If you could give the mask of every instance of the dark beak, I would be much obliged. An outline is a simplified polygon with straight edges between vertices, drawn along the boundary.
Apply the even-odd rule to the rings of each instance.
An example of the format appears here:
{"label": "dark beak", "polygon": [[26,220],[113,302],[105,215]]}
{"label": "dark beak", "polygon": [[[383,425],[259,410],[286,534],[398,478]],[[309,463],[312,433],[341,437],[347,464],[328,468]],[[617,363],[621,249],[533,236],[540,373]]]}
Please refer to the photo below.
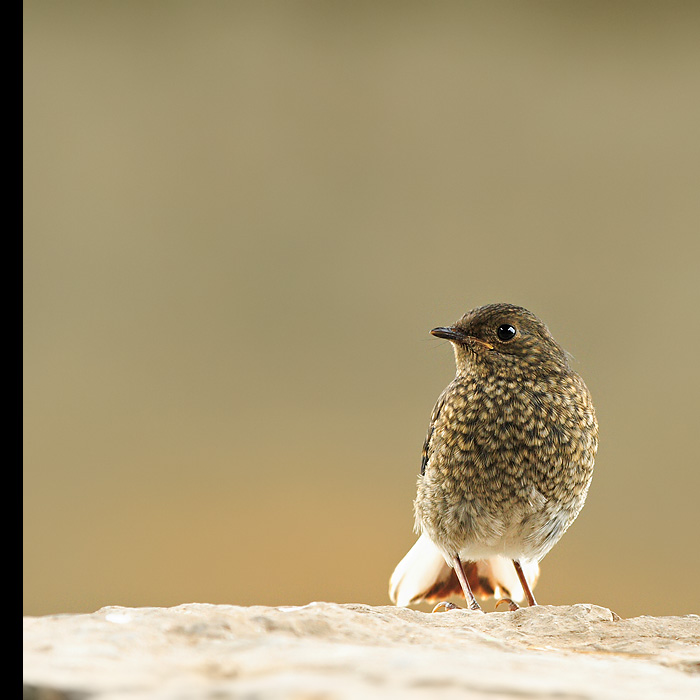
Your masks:
{"label": "dark beak", "polygon": [[494,350],[494,346],[487,342],[478,338],[469,335],[459,330],[449,327],[438,327],[431,330],[431,334],[437,337],[446,339],[452,342],[457,342],[468,346],[474,343],[476,343],[490,350]]}
{"label": "dark beak", "polygon": [[452,341],[463,341],[465,338],[464,334],[461,333],[452,328],[446,327],[437,327],[430,331],[431,334],[437,337],[446,339]]}

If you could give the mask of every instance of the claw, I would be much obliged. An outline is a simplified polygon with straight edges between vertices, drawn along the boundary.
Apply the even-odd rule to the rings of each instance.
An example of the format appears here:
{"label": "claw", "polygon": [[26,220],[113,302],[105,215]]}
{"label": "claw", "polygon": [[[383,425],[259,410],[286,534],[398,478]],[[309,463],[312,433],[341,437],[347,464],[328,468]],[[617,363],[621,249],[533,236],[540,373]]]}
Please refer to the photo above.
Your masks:
{"label": "claw", "polygon": [[450,602],[446,601],[442,601],[437,604],[432,611],[432,613],[446,612],[451,610],[460,609],[459,607]]}
{"label": "claw", "polygon": [[495,608],[496,606],[496,610],[500,604],[507,604],[510,611],[515,611],[521,608],[510,598],[502,598],[497,602]]}

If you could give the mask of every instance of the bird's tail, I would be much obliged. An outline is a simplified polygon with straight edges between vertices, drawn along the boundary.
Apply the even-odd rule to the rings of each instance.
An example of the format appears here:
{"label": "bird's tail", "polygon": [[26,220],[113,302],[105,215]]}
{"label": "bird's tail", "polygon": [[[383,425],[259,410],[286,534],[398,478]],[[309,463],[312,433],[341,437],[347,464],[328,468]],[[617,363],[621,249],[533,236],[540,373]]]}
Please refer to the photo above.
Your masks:
{"label": "bird's tail", "polygon": [[[464,596],[461,587],[454,571],[446,562],[442,554],[424,533],[399,563],[391,576],[389,592],[392,602],[399,606],[405,606],[423,601],[435,602],[454,596]],[[495,556],[487,560],[475,561],[464,561],[463,566],[474,595],[483,598],[494,596],[498,598],[510,598],[517,601],[523,601],[525,594],[511,560],[500,556]],[[539,565],[534,562],[522,562],[524,573],[532,589],[539,575]]]}

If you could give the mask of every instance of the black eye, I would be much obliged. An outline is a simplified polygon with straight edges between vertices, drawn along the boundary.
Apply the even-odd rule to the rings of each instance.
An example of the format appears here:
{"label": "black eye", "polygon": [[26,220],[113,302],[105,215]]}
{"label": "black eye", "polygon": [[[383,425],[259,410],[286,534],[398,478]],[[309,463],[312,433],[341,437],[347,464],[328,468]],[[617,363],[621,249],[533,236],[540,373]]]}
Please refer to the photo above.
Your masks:
{"label": "black eye", "polygon": [[504,324],[499,326],[497,330],[497,334],[498,338],[502,341],[508,341],[515,337],[517,331],[512,325],[508,324]]}

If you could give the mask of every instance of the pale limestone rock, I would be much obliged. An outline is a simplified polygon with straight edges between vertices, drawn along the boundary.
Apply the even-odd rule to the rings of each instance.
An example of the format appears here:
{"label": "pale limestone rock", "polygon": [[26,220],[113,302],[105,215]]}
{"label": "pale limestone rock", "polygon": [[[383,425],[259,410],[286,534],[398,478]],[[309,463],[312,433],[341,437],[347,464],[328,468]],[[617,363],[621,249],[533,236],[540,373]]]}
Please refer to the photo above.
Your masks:
{"label": "pale limestone rock", "polygon": [[242,607],[222,605],[191,604],[170,608],[105,608],[93,614],[24,618],[24,667],[25,699],[96,698],[100,700],[220,698],[354,698],[460,698],[517,699],[538,698],[628,700],[700,698],[700,620],[699,616],[621,619],[605,608],[587,604],[560,607],[546,606],[486,614],[464,610],[430,614],[407,609],[353,604],[312,603],[302,607]]}

